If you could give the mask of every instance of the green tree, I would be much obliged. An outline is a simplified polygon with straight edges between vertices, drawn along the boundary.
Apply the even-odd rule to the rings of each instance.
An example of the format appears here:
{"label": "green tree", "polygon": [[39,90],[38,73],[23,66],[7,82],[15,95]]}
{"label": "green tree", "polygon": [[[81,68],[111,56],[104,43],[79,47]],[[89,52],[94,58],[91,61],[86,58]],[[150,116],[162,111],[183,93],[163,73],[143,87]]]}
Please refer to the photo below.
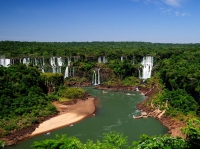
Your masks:
{"label": "green tree", "polygon": [[190,148],[195,149],[199,149],[200,147],[200,120],[195,118],[191,119],[187,122],[187,125],[185,129],[183,129],[183,131],[186,135],[186,139],[188,142],[190,146]]}
{"label": "green tree", "polygon": [[134,149],[187,149],[188,147],[188,143],[182,138],[175,138],[168,135],[164,136],[154,136],[150,137],[146,135],[141,135],[141,140],[137,141],[138,142],[133,142]]}

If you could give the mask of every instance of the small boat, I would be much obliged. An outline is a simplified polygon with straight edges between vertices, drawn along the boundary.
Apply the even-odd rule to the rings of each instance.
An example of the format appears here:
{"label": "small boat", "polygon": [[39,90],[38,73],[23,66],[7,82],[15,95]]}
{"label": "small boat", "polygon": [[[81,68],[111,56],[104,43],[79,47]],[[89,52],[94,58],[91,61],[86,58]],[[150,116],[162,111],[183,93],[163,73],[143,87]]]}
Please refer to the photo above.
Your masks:
{"label": "small boat", "polygon": [[107,92],[103,90],[103,94],[106,94]]}
{"label": "small boat", "polygon": [[44,133],[44,136],[50,135],[51,132],[46,132],[48,133]]}
{"label": "small boat", "polygon": [[133,115],[134,120],[135,119],[138,119],[142,117],[140,116],[135,116]]}
{"label": "small boat", "polygon": [[73,127],[73,124],[69,124],[70,127]]}

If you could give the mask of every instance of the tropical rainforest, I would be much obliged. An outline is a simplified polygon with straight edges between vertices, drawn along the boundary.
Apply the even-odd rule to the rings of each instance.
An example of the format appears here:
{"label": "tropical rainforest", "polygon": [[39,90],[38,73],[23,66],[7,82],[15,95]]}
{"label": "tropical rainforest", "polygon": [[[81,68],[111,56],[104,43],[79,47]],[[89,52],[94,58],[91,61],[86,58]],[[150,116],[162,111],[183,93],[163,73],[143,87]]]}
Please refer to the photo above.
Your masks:
{"label": "tropical rainforest", "polygon": [[[8,41],[0,41],[0,54],[2,58],[9,58],[15,60],[15,64],[8,67],[0,66],[0,120],[0,137],[3,137],[13,132],[40,122],[41,119],[57,113],[56,108],[50,103],[55,100],[63,100],[63,98],[70,100],[74,98],[82,98],[85,93],[81,88],[73,89],[69,86],[75,86],[79,87],[83,82],[91,82],[92,75],[92,71],[97,68],[101,68],[101,72],[106,75],[102,80],[102,85],[111,86],[140,86],[148,88],[157,88],[158,92],[157,91],[150,101],[157,105],[161,105],[161,108],[165,108],[162,104],[167,101],[169,108],[165,114],[184,122],[186,126],[182,131],[186,134],[186,139],[178,138],[174,138],[170,136],[155,136],[151,137],[144,135],[141,136],[141,140],[133,143],[133,146],[127,146],[126,138],[121,134],[114,132],[108,134],[104,134],[103,142],[98,141],[95,143],[89,140],[87,143],[83,144],[76,138],[72,138],[64,136],[57,136],[55,140],[48,140],[34,143],[34,148],[112,148],[145,148],[149,149],[184,148],[200,148],[200,100],[199,96],[200,90],[200,44],[173,44],[141,42],[48,42],[30,42]],[[26,65],[20,63],[19,59],[30,57],[35,58],[49,58],[53,56],[56,57],[77,57],[77,60],[72,60],[71,66],[76,67],[76,75],[63,79],[64,70],[60,73],[42,73],[38,67],[32,64]],[[144,56],[152,56],[154,59],[154,66],[152,72],[152,77],[146,80],[138,79],[139,71],[142,67],[141,62]],[[109,60],[104,63],[98,63],[98,57],[105,56]],[[119,59],[123,56],[123,61]],[[0,144],[4,144],[1,140]]]}

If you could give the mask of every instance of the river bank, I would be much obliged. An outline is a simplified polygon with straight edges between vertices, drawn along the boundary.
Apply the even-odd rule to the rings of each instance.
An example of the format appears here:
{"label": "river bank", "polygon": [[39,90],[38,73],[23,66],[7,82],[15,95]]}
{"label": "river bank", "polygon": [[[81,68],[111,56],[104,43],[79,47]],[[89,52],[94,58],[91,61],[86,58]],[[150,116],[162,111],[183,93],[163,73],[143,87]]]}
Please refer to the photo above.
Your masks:
{"label": "river bank", "polygon": [[165,110],[161,110],[153,108],[152,105],[148,105],[146,104],[151,97],[155,94],[154,89],[151,89],[139,88],[139,91],[145,95],[146,97],[146,99],[142,102],[137,105],[137,108],[140,110],[147,112],[148,116],[158,119],[163,125],[167,127],[169,131],[167,132],[173,137],[180,137],[184,138],[186,137],[182,132],[180,129],[180,128],[184,128],[186,126],[185,123],[182,122],[169,116],[167,116],[163,113],[165,113]]}
{"label": "river bank", "polygon": [[47,120],[42,123],[32,132],[30,137],[32,137],[39,134],[48,133],[53,130],[66,126],[73,126],[73,124],[91,115],[95,113],[94,98],[92,97],[90,97],[85,100],[77,100],[75,104],[69,105],[61,104],[57,102],[54,102],[54,104],[59,112],[59,115],[49,119],[50,120]]}
{"label": "river bank", "polygon": [[[53,130],[62,127],[66,126],[70,124],[73,124],[91,115],[94,116],[95,109],[94,98],[92,97],[87,97],[86,100],[78,100],[73,104],[62,103],[62,104],[55,102],[54,103],[54,104],[57,108],[59,112],[58,115],[54,115],[46,119],[46,122],[41,123],[30,127],[15,133],[4,139],[7,143],[9,145],[15,144],[19,141],[30,138],[36,135],[42,134]],[[167,132],[173,136],[177,136],[184,137],[184,136],[180,130],[180,127],[186,126],[182,123],[167,116],[163,115],[162,117],[158,118],[158,115],[151,115],[151,117],[153,117],[157,119],[165,126],[170,130]],[[146,98],[143,102],[142,102],[137,105],[137,108],[148,113],[148,114],[154,111],[150,106],[146,106],[145,104],[150,98],[154,93],[154,90],[152,89],[143,88],[139,88],[139,92],[147,97]],[[96,88],[103,90],[122,90],[120,91],[127,90],[136,90],[137,87],[132,87],[128,86],[122,87],[119,86],[114,88],[110,87],[106,88],[105,86],[96,86]]]}
{"label": "river bank", "polygon": [[42,134],[57,129],[61,127],[67,126],[67,125],[76,123],[76,122],[80,121],[89,116],[93,116],[93,115],[95,111],[95,99],[94,97],[88,96],[86,99],[82,100],[78,99],[74,101],[76,102],[72,104],[66,103],[68,102],[64,103],[55,102],[53,103],[56,107],[58,111],[58,114],[56,115],[52,115],[46,118],[45,121],[44,121],[39,124],[35,124],[29,127],[18,131],[0,139],[5,141],[7,145],[11,145],[15,144],[20,141],[31,138],[32,137],[36,135]]}
{"label": "river bank", "polygon": [[186,137],[182,132],[180,129],[185,127],[185,123],[182,122],[169,116],[166,116],[164,113],[166,112],[159,110],[158,112],[153,108],[149,105],[146,104],[151,97],[155,94],[155,88],[146,88],[130,86],[119,86],[113,87],[101,86],[96,87],[99,89],[106,90],[120,90],[118,91],[129,90],[138,91],[145,96],[146,96],[146,99],[142,102],[137,105],[137,108],[142,111],[144,111],[146,112],[148,116],[155,118],[160,121],[160,123],[168,128],[168,134],[169,134],[174,137],[180,137],[184,138]]}

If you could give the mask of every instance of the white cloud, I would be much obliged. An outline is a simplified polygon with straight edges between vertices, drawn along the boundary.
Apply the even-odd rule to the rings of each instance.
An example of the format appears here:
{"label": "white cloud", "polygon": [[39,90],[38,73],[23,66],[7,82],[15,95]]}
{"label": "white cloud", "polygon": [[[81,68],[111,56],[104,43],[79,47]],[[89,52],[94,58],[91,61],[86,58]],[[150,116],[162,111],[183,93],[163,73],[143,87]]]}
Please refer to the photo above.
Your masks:
{"label": "white cloud", "polygon": [[[161,12],[162,13],[170,15],[180,16],[184,17],[185,16],[190,16],[190,14],[182,11],[185,11],[180,8],[186,0],[133,0],[131,1],[138,2],[142,2],[146,4],[153,4],[158,7]],[[167,4],[168,6],[168,7],[166,6]]]}
{"label": "white cloud", "polygon": [[185,0],[161,0],[163,1],[157,0],[132,0],[133,2],[137,2],[152,3],[157,5],[159,5],[157,4],[162,5],[162,3],[164,3],[170,6],[175,7],[180,7],[181,5]]}
{"label": "white cloud", "polygon": [[183,0],[164,0],[164,4],[165,3],[168,5],[175,7],[179,7],[181,4],[182,1],[183,3]]}
{"label": "white cloud", "polygon": [[172,9],[170,8],[166,9],[166,8],[161,7],[158,9],[160,9],[162,13],[167,14],[171,14],[172,13]]}
{"label": "white cloud", "polygon": [[185,12],[180,11],[172,8],[165,8],[161,7],[159,8],[160,10],[163,14],[174,15],[178,17],[180,17],[183,16],[181,17],[190,16],[190,14]]}
{"label": "white cloud", "polygon": [[175,16],[180,16],[184,17],[185,16],[189,16],[189,14],[184,12],[184,13],[177,11],[174,12]]}

